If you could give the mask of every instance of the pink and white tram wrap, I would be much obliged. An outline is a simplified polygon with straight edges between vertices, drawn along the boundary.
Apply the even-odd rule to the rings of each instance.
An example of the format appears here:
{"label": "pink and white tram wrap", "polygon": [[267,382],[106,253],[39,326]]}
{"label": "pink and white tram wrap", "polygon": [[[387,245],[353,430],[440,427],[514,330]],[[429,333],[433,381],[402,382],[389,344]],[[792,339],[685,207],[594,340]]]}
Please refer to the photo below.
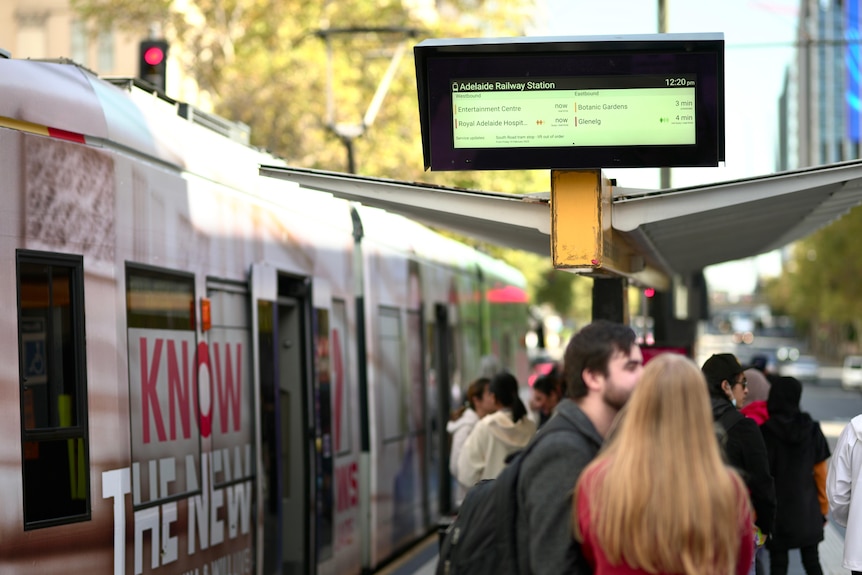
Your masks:
{"label": "pink and white tram wrap", "polygon": [[279,161],[211,128],[237,132],[238,126],[200,113],[128,82],[112,86],[73,64],[0,59],[0,263],[3,267],[0,362],[0,573],[96,573],[230,575],[254,573],[369,573],[431,530],[450,503],[444,428],[451,390],[478,375],[481,355],[492,353],[525,379],[526,298],[488,299],[491,290],[524,291],[524,278],[512,268],[403,218],[258,175],[259,165]]}

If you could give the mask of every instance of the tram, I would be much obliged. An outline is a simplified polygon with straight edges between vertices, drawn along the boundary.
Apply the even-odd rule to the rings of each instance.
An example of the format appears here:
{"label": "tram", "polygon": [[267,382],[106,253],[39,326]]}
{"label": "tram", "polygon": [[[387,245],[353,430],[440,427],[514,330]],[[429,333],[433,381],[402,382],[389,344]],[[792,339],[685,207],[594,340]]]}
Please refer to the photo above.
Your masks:
{"label": "tram", "polygon": [[0,329],[0,436],[0,573],[331,574],[370,573],[432,530],[451,503],[445,424],[453,393],[479,374],[481,359],[490,354],[525,382],[528,362],[522,339],[528,322],[524,279],[516,269],[405,218],[259,175],[260,165],[284,163],[249,144],[247,128],[173,100],[134,80],[104,80],[71,62],[0,59],[0,263],[2,267]]}

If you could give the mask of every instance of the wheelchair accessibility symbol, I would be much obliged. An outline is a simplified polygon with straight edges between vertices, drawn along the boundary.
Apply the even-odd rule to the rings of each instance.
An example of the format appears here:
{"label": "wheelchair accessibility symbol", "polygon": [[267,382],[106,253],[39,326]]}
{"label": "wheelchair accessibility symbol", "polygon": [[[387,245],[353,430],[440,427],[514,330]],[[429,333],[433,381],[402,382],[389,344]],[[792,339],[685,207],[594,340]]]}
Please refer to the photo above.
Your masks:
{"label": "wheelchair accessibility symbol", "polygon": [[26,360],[25,367],[25,374],[28,379],[46,375],[46,360],[44,350],[44,341],[30,341],[25,343],[25,356]]}
{"label": "wheelchair accessibility symbol", "polygon": [[31,320],[24,326],[27,328],[25,332],[22,336],[23,356],[23,374],[25,381],[29,385],[38,384],[47,382],[47,375],[48,371],[46,349],[46,334],[44,330],[44,323],[37,320]]}

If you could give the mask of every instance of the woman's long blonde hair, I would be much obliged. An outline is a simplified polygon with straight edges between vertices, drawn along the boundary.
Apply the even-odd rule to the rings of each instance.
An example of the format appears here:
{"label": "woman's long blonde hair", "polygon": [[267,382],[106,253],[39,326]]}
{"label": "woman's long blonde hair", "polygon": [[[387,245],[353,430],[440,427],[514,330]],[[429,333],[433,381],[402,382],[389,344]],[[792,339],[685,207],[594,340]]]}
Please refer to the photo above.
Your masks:
{"label": "woman's long blonde hair", "polygon": [[573,517],[576,539],[583,540],[578,526],[577,491],[584,487],[589,493],[590,519],[598,544],[611,564],[626,564],[650,573],[684,573],[688,575],[728,575],[735,571],[740,545],[741,531],[750,520],[748,494],[740,477],[723,462],[716,437],[706,383],[700,369],[688,358],[675,354],[663,354],[652,359],[645,368],[641,379],[623,411],[617,428],[601,453],[582,473],[573,502]]}

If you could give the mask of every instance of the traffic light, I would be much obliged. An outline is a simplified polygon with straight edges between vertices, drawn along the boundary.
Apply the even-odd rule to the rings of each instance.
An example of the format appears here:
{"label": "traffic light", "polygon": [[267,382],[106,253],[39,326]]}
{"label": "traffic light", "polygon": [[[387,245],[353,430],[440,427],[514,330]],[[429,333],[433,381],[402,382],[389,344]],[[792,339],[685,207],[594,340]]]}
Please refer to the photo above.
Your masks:
{"label": "traffic light", "polygon": [[165,92],[166,86],[166,67],[168,48],[168,43],[164,40],[144,40],[140,42],[139,51],[139,78],[153,85],[162,92]]}

